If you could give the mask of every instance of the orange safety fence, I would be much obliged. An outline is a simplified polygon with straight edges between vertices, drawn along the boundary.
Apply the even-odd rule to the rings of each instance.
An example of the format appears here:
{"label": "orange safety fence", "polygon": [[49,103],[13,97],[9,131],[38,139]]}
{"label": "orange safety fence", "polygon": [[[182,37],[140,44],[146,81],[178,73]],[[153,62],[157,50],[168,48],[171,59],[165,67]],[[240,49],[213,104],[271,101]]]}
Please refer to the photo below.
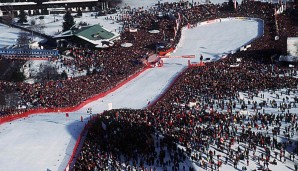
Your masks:
{"label": "orange safety fence", "polygon": [[188,62],[188,67],[192,67],[201,66],[199,67],[205,66],[205,63],[201,61],[198,63],[191,63],[189,59]]}
{"label": "orange safety fence", "polygon": [[195,58],[195,55],[183,55],[181,56],[157,56],[160,58]]}
{"label": "orange safety fence", "polygon": [[160,56],[164,56],[169,53],[175,50],[173,49],[175,48],[171,48],[165,51],[161,51],[158,53]]}

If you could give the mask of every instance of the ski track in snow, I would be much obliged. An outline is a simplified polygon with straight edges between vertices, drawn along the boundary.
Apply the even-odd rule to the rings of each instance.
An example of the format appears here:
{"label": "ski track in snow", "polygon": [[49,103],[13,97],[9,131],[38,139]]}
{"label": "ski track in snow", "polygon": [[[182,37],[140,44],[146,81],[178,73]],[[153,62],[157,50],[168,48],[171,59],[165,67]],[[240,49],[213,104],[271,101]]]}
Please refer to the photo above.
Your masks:
{"label": "ski track in snow", "polygon": [[[32,115],[27,118],[19,119],[12,122],[0,125],[0,170],[8,171],[15,170],[33,171],[48,170],[64,170],[72,152],[76,140],[82,129],[90,116],[90,114],[86,112],[88,108],[92,108],[92,114],[99,113],[108,109],[108,103],[112,103],[114,108],[129,108],[140,109],[146,107],[148,101],[152,101],[161,95],[174,78],[187,66],[187,59],[178,59],[164,59],[164,66],[160,68],[153,68],[146,71],[114,92],[85,106],[77,111],[69,113],[69,117],[67,120],[64,113],[51,113],[36,115]],[[233,20],[224,22],[205,25],[190,29],[183,28],[182,32],[182,36],[177,48],[171,55],[175,56],[184,55],[196,55],[196,59],[189,59],[193,62],[199,62],[198,58],[201,53],[205,58],[210,58],[216,60],[224,53],[228,53],[236,49],[249,42],[259,34],[260,25],[257,21],[241,20]],[[0,46],[8,45],[15,41],[17,30],[8,29],[12,35],[0,32],[0,40],[6,39],[8,43],[3,45],[3,40]],[[221,170],[235,170],[232,166],[224,164]],[[54,24],[48,28],[56,31],[58,24]],[[278,169],[285,170],[290,169],[285,165],[281,165]],[[140,1],[146,6],[152,4],[147,1]],[[80,122],[80,116],[84,116],[84,122]],[[254,162],[250,162],[250,167],[255,167]],[[127,5],[134,2],[126,0]],[[188,161],[185,165],[190,165],[192,161]],[[0,29],[4,28],[6,26],[0,25]],[[105,22],[111,23],[102,19],[103,24]],[[113,25],[116,29],[118,25]],[[196,169],[201,169],[194,165]]]}

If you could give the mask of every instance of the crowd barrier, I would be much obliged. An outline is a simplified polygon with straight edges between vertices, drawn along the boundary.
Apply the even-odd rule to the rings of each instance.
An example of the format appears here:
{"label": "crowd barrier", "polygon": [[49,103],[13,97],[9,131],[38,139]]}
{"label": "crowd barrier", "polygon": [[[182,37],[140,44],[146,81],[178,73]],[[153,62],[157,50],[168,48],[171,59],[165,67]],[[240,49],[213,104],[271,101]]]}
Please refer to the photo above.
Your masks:
{"label": "crowd barrier", "polygon": [[0,119],[0,124],[1,124],[13,121],[14,120],[22,118],[27,117],[30,115],[37,114],[45,113],[58,112],[72,112],[78,110],[89,103],[99,99],[100,98],[104,97],[110,93],[114,92],[115,91],[119,88],[121,87],[128,82],[135,78],[142,73],[148,69],[148,67],[146,67],[141,70],[130,76],[126,79],[121,81],[121,82],[111,89],[107,91],[94,96],[86,100],[78,105],[69,107],[62,108],[46,109],[42,108],[34,109],[30,109],[22,113],[16,114],[18,113],[14,114],[1,118]]}
{"label": "crowd barrier", "polygon": [[172,52],[173,50],[174,52],[174,48],[171,48],[165,51],[161,51],[158,53],[160,57],[161,56],[165,56],[167,54]]}
{"label": "crowd barrier", "polygon": [[160,58],[195,58],[195,55],[183,55],[181,56],[157,56]]}
{"label": "crowd barrier", "polygon": [[191,63],[189,59],[188,62],[188,67],[200,67],[205,66],[205,63],[201,61],[198,63]]}
{"label": "crowd barrier", "polygon": [[86,132],[87,131],[89,126],[89,121],[84,127],[79,136],[76,142],[70,158],[66,167],[64,170],[64,171],[68,171],[72,169],[71,168],[73,165],[74,159],[77,152],[79,148],[79,146],[81,142],[83,136]]}

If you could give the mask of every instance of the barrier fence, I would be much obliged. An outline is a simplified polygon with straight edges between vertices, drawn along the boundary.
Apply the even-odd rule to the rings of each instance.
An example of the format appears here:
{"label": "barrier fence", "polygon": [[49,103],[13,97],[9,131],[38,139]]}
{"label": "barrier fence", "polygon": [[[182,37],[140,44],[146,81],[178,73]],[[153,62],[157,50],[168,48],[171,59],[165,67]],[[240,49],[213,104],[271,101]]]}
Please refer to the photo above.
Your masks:
{"label": "barrier fence", "polygon": [[161,51],[157,54],[160,56],[164,56],[170,53],[175,50],[175,48],[171,48],[165,51]]}
{"label": "barrier fence", "polygon": [[195,55],[182,55],[180,56],[157,56],[160,58],[195,58]]}
{"label": "barrier fence", "polygon": [[83,136],[86,132],[88,129],[90,125],[89,121],[84,127],[79,136],[76,142],[70,158],[66,167],[64,170],[64,171],[68,171],[72,169],[70,168],[74,165],[73,161],[74,163],[74,159],[77,152],[79,148],[79,146],[81,142]]}

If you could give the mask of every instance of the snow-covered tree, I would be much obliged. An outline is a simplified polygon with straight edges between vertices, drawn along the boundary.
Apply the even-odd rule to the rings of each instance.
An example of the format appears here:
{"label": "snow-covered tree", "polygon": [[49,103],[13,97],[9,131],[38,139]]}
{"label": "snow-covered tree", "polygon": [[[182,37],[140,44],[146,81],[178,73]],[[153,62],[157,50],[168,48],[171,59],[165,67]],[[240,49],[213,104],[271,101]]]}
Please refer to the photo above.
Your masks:
{"label": "snow-covered tree", "polygon": [[30,41],[29,33],[24,31],[20,31],[18,35],[17,41],[17,45],[21,48],[25,48],[29,46],[28,45]]}
{"label": "snow-covered tree", "polygon": [[63,32],[69,30],[70,30],[71,27],[75,24],[73,16],[72,16],[70,11],[67,11],[65,15],[64,15],[63,30],[62,28]]}
{"label": "snow-covered tree", "polygon": [[81,17],[82,15],[82,10],[80,9],[78,9],[77,14],[78,17]]}
{"label": "snow-covered tree", "polygon": [[28,22],[27,19],[27,15],[24,10],[21,10],[19,15],[18,18],[19,18],[18,23],[23,23]]}

